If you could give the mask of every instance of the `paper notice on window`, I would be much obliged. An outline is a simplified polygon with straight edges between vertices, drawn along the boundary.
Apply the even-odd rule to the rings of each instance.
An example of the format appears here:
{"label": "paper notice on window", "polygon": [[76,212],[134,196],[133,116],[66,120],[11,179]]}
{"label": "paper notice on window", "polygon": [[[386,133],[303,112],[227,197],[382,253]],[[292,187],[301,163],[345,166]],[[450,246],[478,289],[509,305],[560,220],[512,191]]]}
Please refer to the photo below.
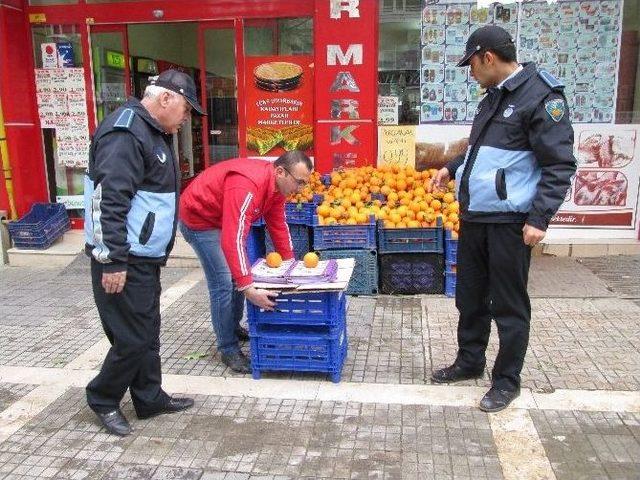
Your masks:
{"label": "paper notice on window", "polygon": [[378,125],[398,125],[398,115],[399,102],[398,97],[392,96],[378,96]]}

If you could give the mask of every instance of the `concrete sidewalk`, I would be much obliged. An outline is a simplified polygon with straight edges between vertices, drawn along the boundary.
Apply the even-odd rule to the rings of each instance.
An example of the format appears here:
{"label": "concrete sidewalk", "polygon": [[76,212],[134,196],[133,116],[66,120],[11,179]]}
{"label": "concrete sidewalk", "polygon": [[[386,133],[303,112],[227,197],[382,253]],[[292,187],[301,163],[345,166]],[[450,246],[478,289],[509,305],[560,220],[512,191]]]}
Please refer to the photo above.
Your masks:
{"label": "concrete sidewalk", "polygon": [[[169,268],[163,271],[163,321],[161,353],[167,391],[196,396],[196,407],[184,413],[137,421],[128,398],[123,410],[134,426],[135,434],[123,439],[104,434],[85,403],[83,387],[99,367],[108,346],[100,328],[89,285],[88,261],[82,256],[64,268],[0,268],[0,478],[278,479],[282,478],[523,479],[640,479],[640,257],[604,257],[587,259],[535,257],[530,278],[533,312],[531,339],[523,374],[523,394],[508,411],[493,415],[484,414],[475,407],[490,384],[489,377],[452,386],[430,385],[430,371],[451,362],[455,354],[456,311],[453,300],[441,296],[351,297],[348,305],[349,351],[341,384],[333,384],[323,375],[266,374],[262,381],[231,373],[220,361],[213,346],[206,289],[199,269]],[[497,336],[494,330],[487,358],[492,362],[496,352]]]}

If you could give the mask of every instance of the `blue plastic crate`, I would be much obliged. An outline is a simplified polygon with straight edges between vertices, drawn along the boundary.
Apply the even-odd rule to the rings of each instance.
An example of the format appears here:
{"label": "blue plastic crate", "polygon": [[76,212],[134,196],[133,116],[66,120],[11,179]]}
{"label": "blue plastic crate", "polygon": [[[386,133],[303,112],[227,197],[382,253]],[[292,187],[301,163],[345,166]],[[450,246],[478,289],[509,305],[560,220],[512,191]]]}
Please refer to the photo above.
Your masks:
{"label": "blue plastic crate", "polygon": [[445,295],[448,297],[455,297],[456,289],[456,284],[457,276],[456,272],[450,271],[445,271]]}
{"label": "blue plastic crate", "polygon": [[11,222],[8,225],[10,235],[16,248],[29,249],[44,249],[48,248],[61,236],[70,229],[70,223],[66,209],[63,204],[41,203],[35,203],[27,214],[19,220]]}
{"label": "blue plastic crate", "polygon": [[[295,256],[298,260],[311,250],[310,232],[310,228],[305,225],[289,225],[289,229]],[[265,231],[265,243],[267,252],[276,251],[268,231]]]}
{"label": "blue plastic crate", "polygon": [[458,239],[451,239],[451,230],[446,230],[444,240],[445,238],[445,256],[446,260],[456,264],[457,261]]}
{"label": "blue plastic crate", "polygon": [[254,379],[260,379],[263,371],[322,372],[329,373],[333,382],[338,383],[341,378],[341,372],[347,352],[348,338],[345,324],[341,329],[333,330],[328,334],[326,327],[304,327],[268,325],[260,328],[257,334],[252,335],[250,340],[251,344],[252,375]]}
{"label": "blue plastic crate", "polygon": [[312,292],[289,294],[284,293],[275,298],[276,306],[274,311],[263,310],[247,301],[247,317],[250,331],[256,334],[256,328],[270,324],[309,326],[320,326],[334,328],[340,328],[344,325],[346,316],[346,297],[344,292]]}
{"label": "blue plastic crate", "polygon": [[441,226],[420,228],[385,228],[383,222],[378,222],[378,249],[380,253],[443,253],[443,230]]}
{"label": "blue plastic crate", "polygon": [[376,224],[373,216],[371,216],[369,225],[319,225],[317,216],[314,215],[313,236],[313,248],[316,250],[339,249],[359,249],[376,250]]}
{"label": "blue plastic crate", "polygon": [[247,237],[247,254],[251,265],[256,262],[259,258],[264,258],[266,253],[265,248],[265,236],[264,227],[252,226]]}
{"label": "blue plastic crate", "polygon": [[355,266],[346,293],[353,295],[370,295],[378,293],[378,275],[377,252],[374,250],[361,250],[354,249],[350,250],[325,250],[320,252],[321,259],[332,259],[355,258]]}
{"label": "blue plastic crate", "polygon": [[296,203],[292,202],[287,202],[285,205],[285,212],[286,220],[288,224],[304,225],[308,226],[312,225],[313,217],[316,212],[317,204],[313,202],[300,202]]}
{"label": "blue plastic crate", "polygon": [[457,271],[457,263],[453,261],[445,260],[445,272],[451,272],[456,273]]}

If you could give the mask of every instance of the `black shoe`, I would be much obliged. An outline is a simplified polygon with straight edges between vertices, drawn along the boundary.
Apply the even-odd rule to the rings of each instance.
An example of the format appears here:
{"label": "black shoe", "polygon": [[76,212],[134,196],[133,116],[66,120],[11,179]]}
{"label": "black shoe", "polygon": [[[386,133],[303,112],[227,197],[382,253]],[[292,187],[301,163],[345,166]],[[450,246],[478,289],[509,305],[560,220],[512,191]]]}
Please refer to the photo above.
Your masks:
{"label": "black shoe", "polygon": [[117,409],[107,413],[103,413],[95,412],[102,424],[107,430],[109,433],[120,436],[128,436],[133,430],[127,420],[119,409]]}
{"label": "black shoe", "polygon": [[438,383],[448,383],[479,378],[483,376],[484,369],[475,371],[464,369],[454,363],[453,365],[434,371],[431,376],[431,381]]}
{"label": "black shoe", "polygon": [[239,341],[248,341],[250,338],[249,333],[247,329],[241,326],[237,326],[239,327],[235,330],[235,333]]}
{"label": "black shoe", "polygon": [[480,402],[479,407],[483,412],[494,413],[503,410],[516,398],[520,395],[520,389],[514,390],[500,390],[494,387],[492,387],[484,396]]}
{"label": "black shoe", "polygon": [[139,413],[137,418],[143,419],[147,419],[158,415],[165,414],[175,413],[181,411],[191,408],[194,404],[194,400],[192,398],[170,397],[169,399],[163,408],[154,412],[146,413]]}
{"label": "black shoe", "polygon": [[221,355],[222,362],[234,371],[238,373],[245,373],[243,374],[251,373],[251,363],[249,359],[245,356],[243,352],[236,352],[238,353],[226,354]]}

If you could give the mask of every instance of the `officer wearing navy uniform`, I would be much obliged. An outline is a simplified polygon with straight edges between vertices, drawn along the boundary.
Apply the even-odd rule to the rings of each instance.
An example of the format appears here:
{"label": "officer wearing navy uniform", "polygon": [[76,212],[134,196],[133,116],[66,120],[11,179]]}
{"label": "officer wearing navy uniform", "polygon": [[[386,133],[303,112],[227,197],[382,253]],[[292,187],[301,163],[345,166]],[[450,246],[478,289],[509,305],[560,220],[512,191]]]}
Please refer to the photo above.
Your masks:
{"label": "officer wearing navy uniform", "polygon": [[96,131],[91,144],[88,169],[85,178],[85,250],[91,258],[91,272],[94,297],[104,331],[111,344],[99,374],[88,384],[86,391],[88,404],[108,431],[119,436],[131,433],[131,426],[120,410],[120,403],[128,387],[137,416],[141,418],[183,410],[193,405],[193,399],[171,397],[161,388],[161,365],[159,353],[160,313],[160,267],[165,264],[175,239],[180,176],[172,145],[172,137],[191,115],[191,109],[202,115],[193,79],[184,73],[170,69],[160,74],[146,90],[142,101],[132,98],[123,106],[105,118]]}
{"label": "officer wearing navy uniform", "polygon": [[519,395],[522,369],[529,338],[531,310],[527,287],[531,248],[542,240],[551,219],[563,202],[576,168],[573,152],[574,137],[562,83],[546,71],[538,70],[533,63],[518,64],[514,42],[509,33],[500,27],[491,25],[475,30],[468,39],[459,67],[470,66],[472,75],[487,92],[476,111],[466,154],[452,161],[435,176],[434,187],[443,188],[450,179],[455,177],[461,215],[461,223],[458,250],[456,305],[459,311],[457,356],[453,364],[433,372],[431,380],[441,383],[477,378],[483,375],[492,317],[496,322],[499,338],[499,350],[491,376],[491,388],[480,401],[480,409],[487,412],[500,411]]}

